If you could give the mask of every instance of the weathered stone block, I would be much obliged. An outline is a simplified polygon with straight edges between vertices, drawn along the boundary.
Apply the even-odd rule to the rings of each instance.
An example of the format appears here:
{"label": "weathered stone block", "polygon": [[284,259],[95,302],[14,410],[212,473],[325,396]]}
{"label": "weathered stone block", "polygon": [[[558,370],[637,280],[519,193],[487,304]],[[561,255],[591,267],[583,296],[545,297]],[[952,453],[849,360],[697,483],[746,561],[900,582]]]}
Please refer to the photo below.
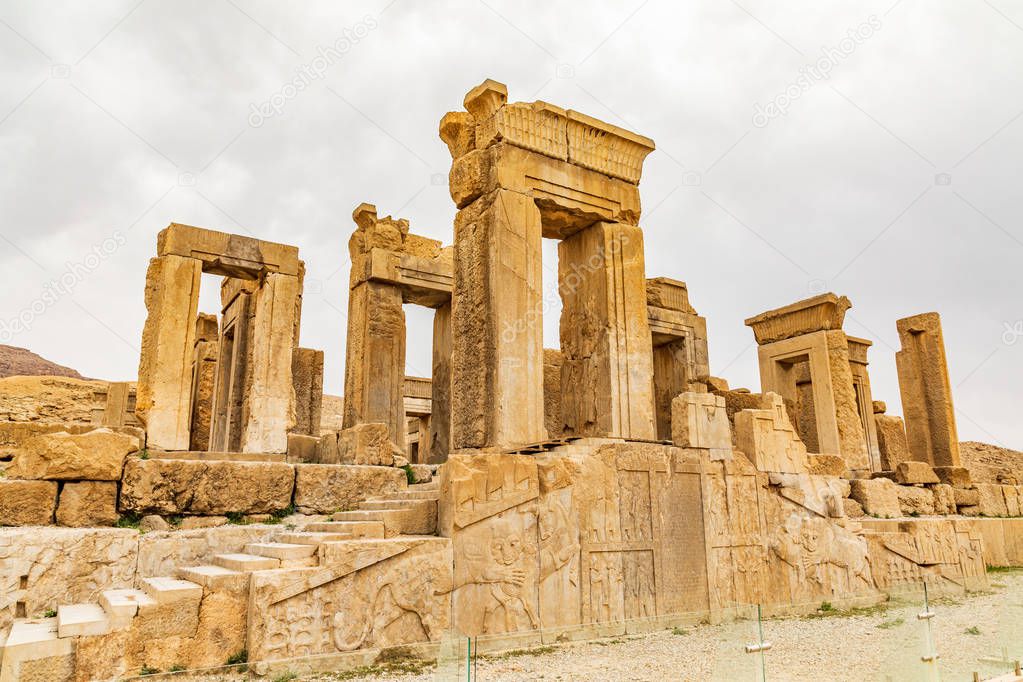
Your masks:
{"label": "weathered stone block", "polygon": [[939,479],[929,464],[924,462],[910,461],[900,462],[895,471],[896,482],[900,484],[925,484],[940,483]]}
{"label": "weathered stone block", "polygon": [[319,452],[321,437],[290,433],[288,436],[288,445],[287,460],[291,463],[313,463],[318,462]]}
{"label": "weathered stone block", "polygon": [[1021,502],[1018,488],[1013,485],[1002,485],[1002,492],[1005,500],[1007,516],[1014,517],[1020,516],[1021,512]]}
{"label": "weathered stone block", "polygon": [[732,438],[726,411],[725,398],[711,393],[698,393],[689,392],[678,395],[672,402],[672,441],[676,446],[687,447],[731,450]]}
{"label": "weathered stone block", "polygon": [[117,482],[108,482],[87,481],[83,482],[65,484],[60,494],[56,515],[58,525],[72,527],[107,526],[113,525],[118,521],[117,504]]}
{"label": "weathered stone block", "polygon": [[139,449],[139,439],[103,428],[80,434],[61,432],[38,435],[29,439],[16,456],[8,474],[10,478],[60,480],[94,480],[117,481],[121,476],[125,458]]}
{"label": "weathered stone block", "polygon": [[187,460],[145,460],[131,458],[126,463],[120,498],[120,508],[125,511],[145,513],[209,515],[233,513],[264,513],[285,509],[290,505],[294,483],[294,468],[289,464],[277,462],[243,462]]}
{"label": "weathered stone block", "polygon": [[942,515],[956,514],[956,507],[955,490],[951,485],[945,484],[938,484],[931,488],[934,500],[934,513]]}
{"label": "weathered stone block", "polygon": [[957,506],[975,506],[979,505],[980,495],[978,489],[953,488],[954,499]]}
{"label": "weathered stone block", "polygon": [[885,470],[894,470],[903,461],[909,460],[910,456],[903,419],[899,417],[882,414],[875,414],[874,417],[877,434],[881,460],[881,467]]}
{"label": "weathered stone block", "polygon": [[838,455],[818,454],[808,454],[808,473],[816,475],[838,476],[841,477],[847,475],[847,466],[844,458]]}
{"label": "weathered stone block", "polygon": [[846,498],[842,500],[845,516],[852,518],[861,518],[865,516],[864,510],[861,504],[855,500],[850,498]]}
{"label": "weathered stone block", "polygon": [[295,506],[301,513],[320,514],[353,509],[361,502],[370,497],[384,495],[407,488],[407,476],[404,470],[391,467],[347,465],[301,464],[295,466],[296,471]]}
{"label": "weathered stone block", "polygon": [[851,489],[850,497],[861,504],[866,514],[877,517],[886,518],[893,518],[901,515],[898,487],[893,481],[883,478],[877,479],[857,479],[850,481]]}
{"label": "weathered stone block", "polygon": [[48,525],[52,523],[57,495],[57,483],[49,481],[33,481],[0,479],[0,526]]}
{"label": "weathered stone block", "polygon": [[969,469],[962,467],[934,467],[933,470],[941,482],[956,487],[965,488],[972,485],[971,475]]}
{"label": "weathered stone block", "polygon": [[934,496],[932,492],[926,488],[910,486],[897,486],[897,494],[899,505],[903,515],[911,516],[926,515],[934,514]]}
{"label": "weathered stone block", "polygon": [[390,439],[390,434],[388,425],[381,423],[364,423],[342,430],[338,437],[338,447],[340,463],[373,466],[393,466],[396,457],[403,454]]}
{"label": "weathered stone block", "polygon": [[1007,515],[1007,509],[1004,495],[1002,491],[1002,486],[998,484],[980,483],[976,483],[976,487],[979,497],[978,505],[980,515],[994,517],[1003,517]]}

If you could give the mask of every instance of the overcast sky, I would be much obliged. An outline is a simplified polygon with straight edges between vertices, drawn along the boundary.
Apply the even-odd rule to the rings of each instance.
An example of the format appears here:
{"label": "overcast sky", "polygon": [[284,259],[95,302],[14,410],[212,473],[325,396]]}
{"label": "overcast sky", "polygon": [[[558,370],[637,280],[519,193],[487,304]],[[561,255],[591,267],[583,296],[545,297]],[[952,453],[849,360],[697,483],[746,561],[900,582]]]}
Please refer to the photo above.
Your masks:
{"label": "overcast sky", "polygon": [[[488,76],[508,85],[511,101],[547,100],[653,137],[659,147],[646,161],[641,185],[648,274],[686,280],[692,303],[709,321],[711,370],[736,386],[759,387],[755,344],[743,318],[827,290],[851,297],[845,331],[875,341],[869,357],[874,396],[901,414],[895,364],[897,317],[937,310],[942,317],[961,437],[1023,448],[1023,308],[1020,161],[1023,156],[1023,6],[1010,0],[726,1],[531,2],[494,0],[278,3],[261,0],[50,2],[2,0],[0,9],[0,342],[23,346],[92,377],[133,381],[137,371],[145,273],[158,230],[175,221],[298,245],[308,268],[301,345],[326,350],[326,391],[342,391],[351,210],[363,200],[411,221],[412,231],[451,243],[454,207],[446,188],[450,157],[436,130],[444,112],[460,108],[465,92]],[[429,374],[431,312],[409,308],[408,373]],[[556,249],[545,244],[545,346],[557,347]],[[217,302],[217,281],[207,277],[202,307],[213,313]]]}

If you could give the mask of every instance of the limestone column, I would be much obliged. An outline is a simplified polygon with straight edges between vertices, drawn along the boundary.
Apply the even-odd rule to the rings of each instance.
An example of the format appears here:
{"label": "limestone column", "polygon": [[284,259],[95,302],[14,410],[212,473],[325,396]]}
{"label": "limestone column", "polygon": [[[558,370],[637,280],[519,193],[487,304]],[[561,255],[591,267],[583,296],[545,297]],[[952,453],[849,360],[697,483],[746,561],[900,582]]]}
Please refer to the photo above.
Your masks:
{"label": "limestone column", "polygon": [[451,304],[447,303],[435,310],[433,333],[433,351],[431,405],[428,456],[426,463],[440,463],[445,461],[450,451],[451,399],[451,363],[452,345],[451,322]]}
{"label": "limestone column", "polygon": [[383,423],[387,425],[390,438],[401,450],[405,451],[407,426],[404,408],[404,379],[406,330],[401,291],[395,286],[368,281],[355,286],[350,290],[345,381],[343,426],[347,428],[366,423]]}
{"label": "limestone column", "polygon": [[212,419],[217,369],[217,360],[219,340],[219,324],[216,315],[200,314],[196,321],[196,339],[193,359],[192,408],[190,445],[189,449],[193,451],[205,451],[210,450],[212,426]]}
{"label": "limestone column", "polygon": [[617,223],[598,223],[563,240],[559,246],[559,288],[563,304],[561,324],[563,411],[568,432],[576,436],[655,439],[655,430],[651,336],[647,314],[646,285],[641,228]]}
{"label": "limestone column", "polygon": [[895,354],[908,443],[911,459],[926,462],[934,466],[961,466],[955,416],[940,318],[937,313],[925,313],[896,321],[902,349]]}
{"label": "limestone column", "polygon": [[150,260],[146,283],[145,299],[148,315],[143,331],[136,405],[136,416],[145,424],[149,447],[162,450],[188,450],[190,437],[190,406],[192,363],[202,264],[198,260],[177,256],[164,256]]}
{"label": "limestone column", "polygon": [[251,381],[245,403],[241,449],[245,452],[287,453],[287,434],[295,425],[295,395],[292,377],[292,359],[294,346],[296,303],[299,291],[298,277],[274,273],[266,275],[265,280],[254,295],[254,306],[252,344],[249,354]]}
{"label": "limestone column", "polygon": [[545,440],[543,390],[541,216],[532,198],[513,191],[498,189],[485,194],[458,212],[455,222],[454,275],[452,302],[452,387],[451,416],[452,448],[500,448]]}

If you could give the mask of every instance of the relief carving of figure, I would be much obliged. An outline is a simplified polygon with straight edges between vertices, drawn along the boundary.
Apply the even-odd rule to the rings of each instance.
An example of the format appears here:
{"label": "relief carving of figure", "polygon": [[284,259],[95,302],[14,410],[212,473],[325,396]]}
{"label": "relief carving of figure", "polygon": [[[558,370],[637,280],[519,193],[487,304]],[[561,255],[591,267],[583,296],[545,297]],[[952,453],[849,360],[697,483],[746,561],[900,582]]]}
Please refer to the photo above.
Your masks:
{"label": "relief carving of figure", "polygon": [[[580,545],[572,535],[567,511],[561,501],[554,497],[549,497],[539,511],[540,578],[541,582],[570,564],[573,558],[578,555]],[[569,578],[572,585],[578,585],[576,576],[572,574]]]}

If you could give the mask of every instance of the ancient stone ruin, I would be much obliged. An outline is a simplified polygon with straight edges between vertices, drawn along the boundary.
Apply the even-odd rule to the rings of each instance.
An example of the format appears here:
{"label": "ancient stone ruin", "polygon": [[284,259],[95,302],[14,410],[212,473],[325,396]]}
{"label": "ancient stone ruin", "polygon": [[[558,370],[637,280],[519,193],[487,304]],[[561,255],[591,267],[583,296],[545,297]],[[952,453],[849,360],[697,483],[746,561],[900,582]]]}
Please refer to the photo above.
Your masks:
{"label": "ancient stone ruin", "polygon": [[[986,565],[1023,565],[1023,487],[1013,480],[977,482],[961,463],[939,316],[933,312],[897,320],[902,419],[871,394],[868,353],[873,344],[842,331],[849,300],[830,292],[746,319],[759,347],[761,391],[734,389],[711,371],[707,326],[675,272],[651,278],[645,267],[639,183],[653,140],[548,102],[509,102],[506,86],[488,79],[465,95],[464,109],[442,117],[439,134],[451,152],[450,192],[457,208],[451,247],[414,234],[407,219],[380,216],[370,203],[355,208],[343,400],[323,395],[323,352],[299,347],[304,266],[296,247],[174,223],[159,233],[145,283],[146,320],[137,382],[92,386],[56,407],[50,392],[27,397],[36,412],[0,421],[0,607],[0,680],[107,680],[154,670],[210,668],[243,661],[264,673],[301,658],[308,669],[332,670],[373,660],[386,648],[404,646],[428,658],[459,636],[483,636],[490,650],[662,628],[693,617],[727,621],[744,605],[758,604],[769,614],[824,601],[875,603],[897,589],[926,582],[937,593],[986,588]],[[434,309],[432,377],[405,377],[405,303]],[[560,349],[543,348],[541,241],[559,240]],[[221,313],[198,313],[201,274],[221,276]]]}

